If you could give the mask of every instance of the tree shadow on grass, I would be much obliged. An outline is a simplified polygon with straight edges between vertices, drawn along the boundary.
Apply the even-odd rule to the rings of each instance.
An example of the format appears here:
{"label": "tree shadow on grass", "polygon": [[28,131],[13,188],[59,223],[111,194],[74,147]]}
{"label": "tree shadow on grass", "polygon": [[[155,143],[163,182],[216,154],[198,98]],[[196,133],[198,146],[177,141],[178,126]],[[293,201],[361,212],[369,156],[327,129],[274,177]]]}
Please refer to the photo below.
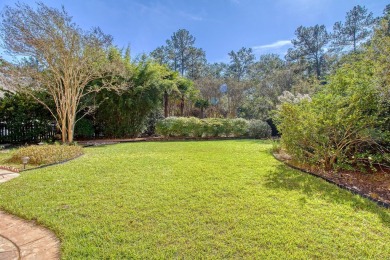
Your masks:
{"label": "tree shadow on grass", "polygon": [[275,170],[269,172],[265,177],[265,182],[264,186],[269,189],[291,191],[298,191],[309,197],[319,196],[328,202],[339,204],[344,204],[349,205],[356,210],[364,210],[378,215],[386,226],[390,228],[390,210],[380,207],[370,200],[361,198],[354,194],[346,190],[340,188],[333,184],[329,183],[324,180],[300,171],[291,168],[285,165],[278,165]]}

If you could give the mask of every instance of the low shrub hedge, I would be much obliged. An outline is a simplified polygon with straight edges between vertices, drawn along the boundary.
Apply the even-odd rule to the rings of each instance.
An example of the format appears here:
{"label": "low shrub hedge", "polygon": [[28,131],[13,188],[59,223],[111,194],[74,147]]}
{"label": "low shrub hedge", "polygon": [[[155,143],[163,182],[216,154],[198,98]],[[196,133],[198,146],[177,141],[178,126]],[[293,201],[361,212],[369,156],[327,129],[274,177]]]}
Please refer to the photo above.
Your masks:
{"label": "low shrub hedge", "polygon": [[249,136],[255,138],[270,138],[272,135],[272,130],[270,125],[266,122],[259,120],[251,120],[250,119],[248,128]]}
{"label": "low shrub hedge", "polygon": [[30,158],[28,163],[33,165],[37,165],[50,164],[62,162],[67,160],[72,159],[83,154],[83,150],[81,146],[73,145],[61,145],[57,144],[51,145],[46,144],[44,145],[35,145],[23,147],[16,150],[8,161],[10,163],[21,163],[21,157],[28,157]]}
{"label": "low shrub hedge", "polygon": [[249,121],[241,118],[230,119],[218,118],[199,119],[194,117],[169,117],[157,122],[156,127],[156,133],[165,137],[199,137],[197,138],[206,137],[242,137],[263,138],[267,138],[271,136],[271,128],[267,123],[259,120],[253,120]]}

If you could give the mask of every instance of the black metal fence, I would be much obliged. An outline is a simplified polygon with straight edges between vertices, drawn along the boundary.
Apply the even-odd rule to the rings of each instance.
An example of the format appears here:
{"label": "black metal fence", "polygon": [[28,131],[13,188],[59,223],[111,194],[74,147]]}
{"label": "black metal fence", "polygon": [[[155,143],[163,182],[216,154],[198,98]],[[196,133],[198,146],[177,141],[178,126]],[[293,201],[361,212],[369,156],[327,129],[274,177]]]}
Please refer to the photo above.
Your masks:
{"label": "black metal fence", "polygon": [[42,141],[51,140],[55,138],[56,132],[56,128],[54,123],[31,122],[20,124],[13,124],[11,125],[4,122],[0,122],[0,143],[37,143]]}

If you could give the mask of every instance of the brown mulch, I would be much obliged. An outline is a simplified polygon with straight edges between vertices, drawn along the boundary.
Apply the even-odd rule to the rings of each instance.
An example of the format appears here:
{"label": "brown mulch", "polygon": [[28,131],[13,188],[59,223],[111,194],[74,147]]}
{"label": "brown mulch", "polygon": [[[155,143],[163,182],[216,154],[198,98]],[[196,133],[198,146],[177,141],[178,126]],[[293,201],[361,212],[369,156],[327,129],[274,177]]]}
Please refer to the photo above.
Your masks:
{"label": "brown mulch", "polygon": [[378,201],[383,202],[389,205],[390,203],[390,171],[385,169],[379,169],[375,172],[370,172],[364,173],[356,171],[342,171],[338,172],[332,171],[325,171],[320,169],[307,166],[294,162],[288,155],[284,154],[274,154],[275,157],[289,165],[330,181],[336,184],[344,187],[350,190],[366,196]]}

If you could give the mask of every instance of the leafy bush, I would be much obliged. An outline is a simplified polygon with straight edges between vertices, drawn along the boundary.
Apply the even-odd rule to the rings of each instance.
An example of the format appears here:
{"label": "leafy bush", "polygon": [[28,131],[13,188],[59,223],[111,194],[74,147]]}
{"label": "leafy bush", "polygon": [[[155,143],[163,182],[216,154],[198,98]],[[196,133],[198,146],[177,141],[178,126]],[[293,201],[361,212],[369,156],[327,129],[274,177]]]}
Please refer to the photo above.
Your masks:
{"label": "leafy bush", "polygon": [[117,138],[132,137],[137,137],[147,129],[149,117],[159,106],[163,91],[163,76],[161,73],[161,67],[157,64],[145,61],[139,63],[136,67],[132,68],[132,75],[128,82],[129,86],[127,89],[120,92],[104,90],[97,95],[97,101],[101,103],[96,113],[96,119],[105,137],[113,137]]}
{"label": "leafy bush", "polygon": [[[43,139],[51,139],[52,127],[51,123],[53,118],[49,111],[43,106],[30,97],[24,94],[5,92],[4,96],[0,98],[0,121],[2,126],[6,127],[7,131],[7,135],[0,135],[0,142],[15,143],[36,142]],[[43,94],[41,98],[44,98]]]}
{"label": "leafy bush", "polygon": [[244,136],[248,134],[248,128],[249,124],[248,121],[242,118],[234,118],[236,119],[231,119],[232,123],[232,132],[234,136],[238,137],[240,136]]}
{"label": "leafy bush", "polygon": [[202,137],[205,128],[204,125],[200,119],[193,117],[189,117],[188,119],[187,117],[188,126],[189,136],[194,137]]}
{"label": "leafy bush", "polygon": [[327,170],[334,169],[353,169],[362,170],[367,166],[372,166],[376,164],[389,165],[389,160],[385,158],[389,151],[380,143],[386,143],[386,137],[390,131],[383,128],[382,123],[385,119],[381,117],[384,107],[380,102],[382,93],[377,88],[372,78],[373,68],[369,61],[347,64],[340,68],[330,79],[330,84],[324,86],[320,92],[311,99],[304,99],[297,103],[285,102],[280,108],[278,117],[279,123],[278,127],[282,134],[281,142],[283,146],[295,160],[313,165],[317,165]]}
{"label": "leafy bush", "polygon": [[271,137],[272,132],[271,128],[268,123],[260,120],[251,120],[250,119],[248,128],[249,136],[249,137],[258,138],[267,138]]}
{"label": "leafy bush", "polygon": [[52,145],[34,145],[20,148],[14,152],[12,156],[7,162],[13,163],[17,163],[17,164],[21,163],[21,157],[29,157],[29,164],[37,165],[48,164],[56,163],[72,159],[83,154],[83,150],[81,146],[73,145],[63,145],[56,144]]}
{"label": "leafy bush", "polygon": [[92,121],[85,118],[83,118],[77,122],[75,126],[75,136],[78,138],[91,138],[93,137],[95,132],[94,127]]}
{"label": "leafy bush", "polygon": [[208,119],[203,119],[203,121],[205,128],[205,135],[211,137],[218,137],[223,135],[225,131],[224,130],[224,119],[214,118],[206,118]]}
{"label": "leafy bush", "polygon": [[[157,122],[156,129],[157,134],[168,137],[227,137],[232,136],[239,137],[246,136],[249,130],[250,122],[242,118],[232,119],[214,118],[200,119],[193,117],[186,118],[184,117],[169,117]],[[268,124],[259,120],[256,120],[257,128],[253,130],[258,132],[257,136],[260,138],[265,138],[270,136],[271,130]]]}

